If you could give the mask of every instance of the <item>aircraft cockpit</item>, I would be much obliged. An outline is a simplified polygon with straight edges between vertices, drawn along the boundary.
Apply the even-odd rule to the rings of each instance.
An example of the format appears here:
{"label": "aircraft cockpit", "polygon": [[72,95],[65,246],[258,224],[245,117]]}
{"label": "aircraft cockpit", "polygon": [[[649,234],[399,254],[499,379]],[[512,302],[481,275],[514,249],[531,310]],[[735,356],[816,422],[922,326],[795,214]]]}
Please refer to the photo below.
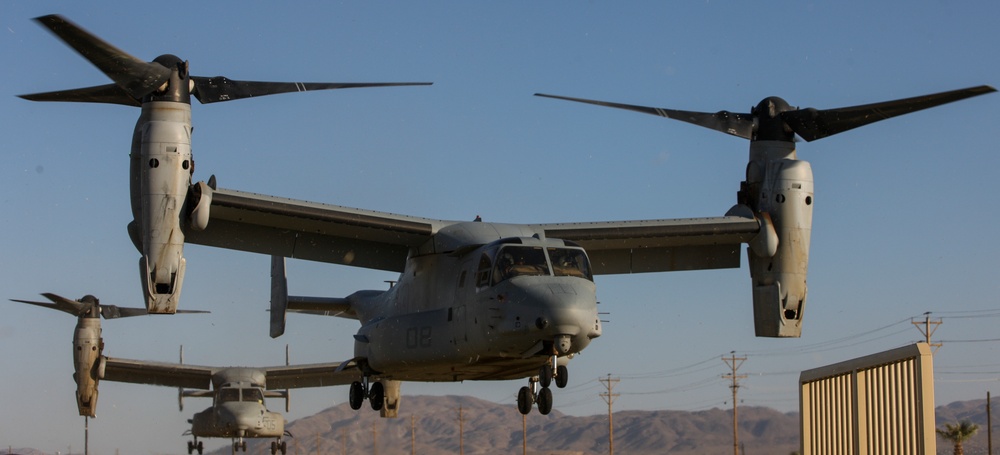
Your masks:
{"label": "aircraft cockpit", "polygon": [[226,386],[221,388],[217,391],[215,399],[217,404],[228,402],[255,402],[260,404],[264,404],[264,397],[262,389],[258,387],[250,387],[244,388],[237,386]]}
{"label": "aircraft cockpit", "polygon": [[521,239],[507,239],[496,242],[485,250],[481,257],[477,272],[477,287],[492,286],[518,276],[561,276],[582,278],[593,281],[592,271],[585,251],[580,247],[567,242],[559,241],[563,245],[557,246],[540,244],[536,245],[527,244]]}

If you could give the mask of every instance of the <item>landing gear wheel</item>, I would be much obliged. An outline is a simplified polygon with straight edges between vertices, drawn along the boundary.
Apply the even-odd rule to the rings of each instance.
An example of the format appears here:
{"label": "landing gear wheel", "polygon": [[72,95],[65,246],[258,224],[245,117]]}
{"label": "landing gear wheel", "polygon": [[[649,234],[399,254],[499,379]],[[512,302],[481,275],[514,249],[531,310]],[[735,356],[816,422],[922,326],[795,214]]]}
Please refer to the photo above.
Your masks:
{"label": "landing gear wheel", "polygon": [[188,441],[187,444],[187,451],[189,455],[193,453],[195,449],[194,443],[190,441]]}
{"label": "landing gear wheel", "polygon": [[553,378],[553,370],[551,365],[545,364],[540,368],[539,373],[539,383],[542,388],[548,388],[550,385]]}
{"label": "landing gear wheel", "polygon": [[281,451],[282,455],[285,455],[287,451],[287,441],[282,441],[279,446],[279,450]]}
{"label": "landing gear wheel", "polygon": [[369,398],[370,404],[373,410],[377,411],[381,410],[384,404],[384,385],[380,382],[376,382],[372,384],[369,393]]}
{"label": "landing gear wheel", "polygon": [[204,448],[203,447],[203,442],[199,441],[196,445],[196,449],[199,455],[202,455],[203,453]]}
{"label": "landing gear wheel", "polygon": [[543,415],[547,415],[551,412],[553,404],[553,399],[551,390],[548,388],[542,388],[539,392],[536,399],[539,412]]}
{"label": "landing gear wheel", "polygon": [[350,405],[353,410],[359,410],[363,403],[365,397],[365,393],[363,385],[360,382],[356,381],[351,384],[349,392],[349,401]]}
{"label": "landing gear wheel", "polygon": [[521,414],[526,415],[530,413],[533,403],[533,395],[531,389],[527,386],[523,386],[519,391],[517,401],[518,409]]}
{"label": "landing gear wheel", "polygon": [[247,451],[247,444],[245,440],[240,443],[240,444],[242,451],[245,452]]}
{"label": "landing gear wheel", "polygon": [[568,383],[568,370],[566,366],[558,366],[556,370],[555,382],[558,388],[565,388]]}
{"label": "landing gear wheel", "polygon": [[275,455],[277,453],[278,449],[278,447],[277,442],[273,441],[272,440],[270,451],[271,455]]}

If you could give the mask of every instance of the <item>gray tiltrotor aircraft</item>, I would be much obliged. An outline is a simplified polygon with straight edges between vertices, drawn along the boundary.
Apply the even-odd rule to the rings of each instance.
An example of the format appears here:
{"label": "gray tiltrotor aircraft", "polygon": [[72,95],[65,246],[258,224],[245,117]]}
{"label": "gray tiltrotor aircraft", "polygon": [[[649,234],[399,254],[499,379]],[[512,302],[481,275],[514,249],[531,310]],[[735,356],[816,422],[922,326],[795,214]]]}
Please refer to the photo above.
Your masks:
{"label": "gray tiltrotor aircraft", "polygon": [[[32,100],[115,102],[143,107],[135,130],[132,154],[133,210],[136,220],[129,230],[141,255],[142,281],[150,312],[174,313],[184,271],[183,242],[273,255],[271,336],[283,334],[286,310],[326,313],[359,320],[361,327],[354,337],[355,380],[350,389],[350,404],[358,409],[366,399],[385,415],[396,415],[400,381],[455,381],[530,378],[518,395],[518,409],[526,414],[536,402],[540,412],[548,413],[552,406],[551,380],[564,387],[568,379],[567,361],[602,333],[593,280],[594,275],[740,267],[742,244],[748,244],[755,332],[760,337],[799,337],[807,294],[806,279],[814,197],[811,167],[796,157],[795,136],[811,141],[887,118],[994,91],[986,86],[868,105],[827,110],[794,109],[778,97],[766,98],[749,113],[700,113],[572,99],[674,118],[751,140],[749,162],[735,205],[721,217],[543,224],[512,224],[428,219],[216,188],[214,181],[193,183],[190,148],[190,95],[208,102],[276,92],[270,84],[259,86],[220,78],[208,79],[188,76],[186,62],[166,55],[149,64],[124,53],[55,15],[38,19],[116,82],[102,88],[24,96]],[[289,297],[285,286],[283,258],[288,257],[401,273],[396,285],[387,290],[360,291],[343,298]],[[288,90],[332,87],[286,84]]]}
{"label": "gray tiltrotor aircraft", "polygon": [[[111,319],[149,314],[145,308],[128,308],[100,305],[99,300],[90,294],[76,301],[45,292],[48,302],[17,300],[12,301],[50,308],[75,315],[79,318],[74,333],[74,379],[77,384],[76,398],[80,415],[94,418],[96,411],[99,381],[109,381],[179,387],[179,405],[183,411],[183,397],[213,398],[213,406],[195,414],[189,421],[193,440],[188,442],[188,453],[203,452],[203,444],[197,438],[229,438],[233,440],[233,450],[247,451],[245,438],[272,438],[271,453],[286,453],[287,444],[281,437],[291,435],[285,431],[285,419],[282,414],[268,410],[264,403],[265,398],[285,398],[287,411],[288,389],[349,384],[356,375],[349,366],[338,363],[288,365],[287,356],[285,365],[268,367],[214,367],[183,364],[183,354],[180,363],[165,363],[107,357],[103,355],[104,346],[100,318]],[[195,313],[200,311],[177,311]]]}

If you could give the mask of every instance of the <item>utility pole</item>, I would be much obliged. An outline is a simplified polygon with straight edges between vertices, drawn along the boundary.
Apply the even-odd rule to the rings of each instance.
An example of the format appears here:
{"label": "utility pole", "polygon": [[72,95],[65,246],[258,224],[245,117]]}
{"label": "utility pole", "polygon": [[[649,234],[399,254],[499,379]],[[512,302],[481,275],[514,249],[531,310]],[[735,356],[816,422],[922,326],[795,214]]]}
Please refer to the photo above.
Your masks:
{"label": "utility pole", "polygon": [[938,327],[942,322],[941,318],[935,321],[931,321],[929,316],[931,312],[924,312],[925,317],[924,321],[916,321],[911,319],[911,323],[924,335],[926,343],[932,347],[932,354],[936,352],[942,345],[941,343],[931,343],[931,337]]}
{"label": "utility pole", "polygon": [[993,455],[992,444],[992,435],[991,414],[990,393],[991,392],[987,391],[987,398],[986,407],[987,421],[988,455]]}
{"label": "utility pole", "polygon": [[458,411],[458,416],[460,431],[460,455],[464,455],[464,430],[463,409],[460,404]]}
{"label": "utility pole", "polygon": [[526,425],[526,421],[527,415],[522,413],[522,454],[527,455],[527,447],[526,440],[527,442]]}
{"label": "utility pole", "polygon": [[613,415],[612,410],[614,398],[618,397],[621,394],[612,393],[613,388],[616,383],[620,381],[619,377],[612,379],[609,372],[607,379],[598,379],[607,387],[607,392],[601,393],[600,396],[605,400],[608,405],[609,433],[609,451],[610,455],[614,455],[613,432]]}
{"label": "utility pole", "polygon": [[735,351],[731,351],[731,357],[727,358],[723,356],[723,361],[730,367],[731,373],[721,376],[725,379],[731,379],[732,382],[730,386],[732,391],[733,407],[733,439],[734,455],[739,455],[738,431],[737,404],[737,397],[739,386],[738,380],[748,377],[745,375],[737,375],[736,373],[739,368],[746,359],[746,357],[735,357]]}

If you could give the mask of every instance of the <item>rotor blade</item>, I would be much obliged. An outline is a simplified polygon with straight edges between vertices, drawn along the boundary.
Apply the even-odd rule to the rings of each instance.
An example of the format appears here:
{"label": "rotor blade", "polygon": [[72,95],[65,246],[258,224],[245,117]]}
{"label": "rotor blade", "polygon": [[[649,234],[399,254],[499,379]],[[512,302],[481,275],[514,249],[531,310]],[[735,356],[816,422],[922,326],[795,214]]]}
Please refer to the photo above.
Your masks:
{"label": "rotor blade", "polygon": [[42,295],[54,303],[64,311],[72,314],[79,315],[85,314],[87,312],[91,310],[92,303],[87,303],[67,298],[51,293],[42,293]]}
{"label": "rotor blade", "polygon": [[783,112],[781,116],[787,125],[806,141],[816,140],[889,118],[996,91],[993,87],[985,85],[975,87],[897,100],[857,106],[823,110],[805,109]]}
{"label": "rotor blade", "polygon": [[89,102],[126,105],[140,107],[141,103],[127,92],[117,85],[113,84],[75,89],[71,89],[33,94],[19,95],[20,98],[33,101]]}
{"label": "rotor blade", "polygon": [[72,311],[68,311],[64,309],[53,303],[33,301],[14,299],[10,299],[11,301],[49,308],[69,313],[76,315],[76,313]]}
{"label": "rotor blade", "polygon": [[12,301],[44,307],[57,310],[77,316],[81,315],[89,311],[89,306],[83,303],[62,297],[55,294],[47,293],[43,293],[42,295],[51,301],[52,303],[25,300],[11,299]]}
{"label": "rotor blade", "polygon": [[[115,319],[127,317],[140,316],[148,315],[147,308],[120,307],[113,305],[101,305],[101,315],[106,319]],[[209,311],[197,310],[177,310],[176,313],[194,314],[195,313],[209,313]]]}
{"label": "rotor blade", "polygon": [[727,111],[720,111],[716,113],[708,113],[674,110],[592,100],[536,93],[536,96],[572,101],[629,110],[668,118],[686,122],[742,138],[750,139],[753,132],[753,117],[749,114],[732,113]]}
{"label": "rotor blade", "polygon": [[120,307],[113,305],[105,305],[101,307],[101,315],[106,319],[113,319],[136,316],[143,316],[148,314],[147,308],[138,308]]}
{"label": "rotor blade", "polygon": [[132,56],[95,36],[59,15],[47,15],[34,19],[47,28],[100,70],[133,98],[140,99],[163,85],[170,78],[171,70],[159,64],[144,61]]}
{"label": "rotor blade", "polygon": [[432,85],[428,82],[373,83],[316,83],[243,81],[233,80],[220,76],[209,78],[205,77],[191,76],[195,86],[194,96],[203,104],[276,94],[294,92],[349,88],[399,86]]}

